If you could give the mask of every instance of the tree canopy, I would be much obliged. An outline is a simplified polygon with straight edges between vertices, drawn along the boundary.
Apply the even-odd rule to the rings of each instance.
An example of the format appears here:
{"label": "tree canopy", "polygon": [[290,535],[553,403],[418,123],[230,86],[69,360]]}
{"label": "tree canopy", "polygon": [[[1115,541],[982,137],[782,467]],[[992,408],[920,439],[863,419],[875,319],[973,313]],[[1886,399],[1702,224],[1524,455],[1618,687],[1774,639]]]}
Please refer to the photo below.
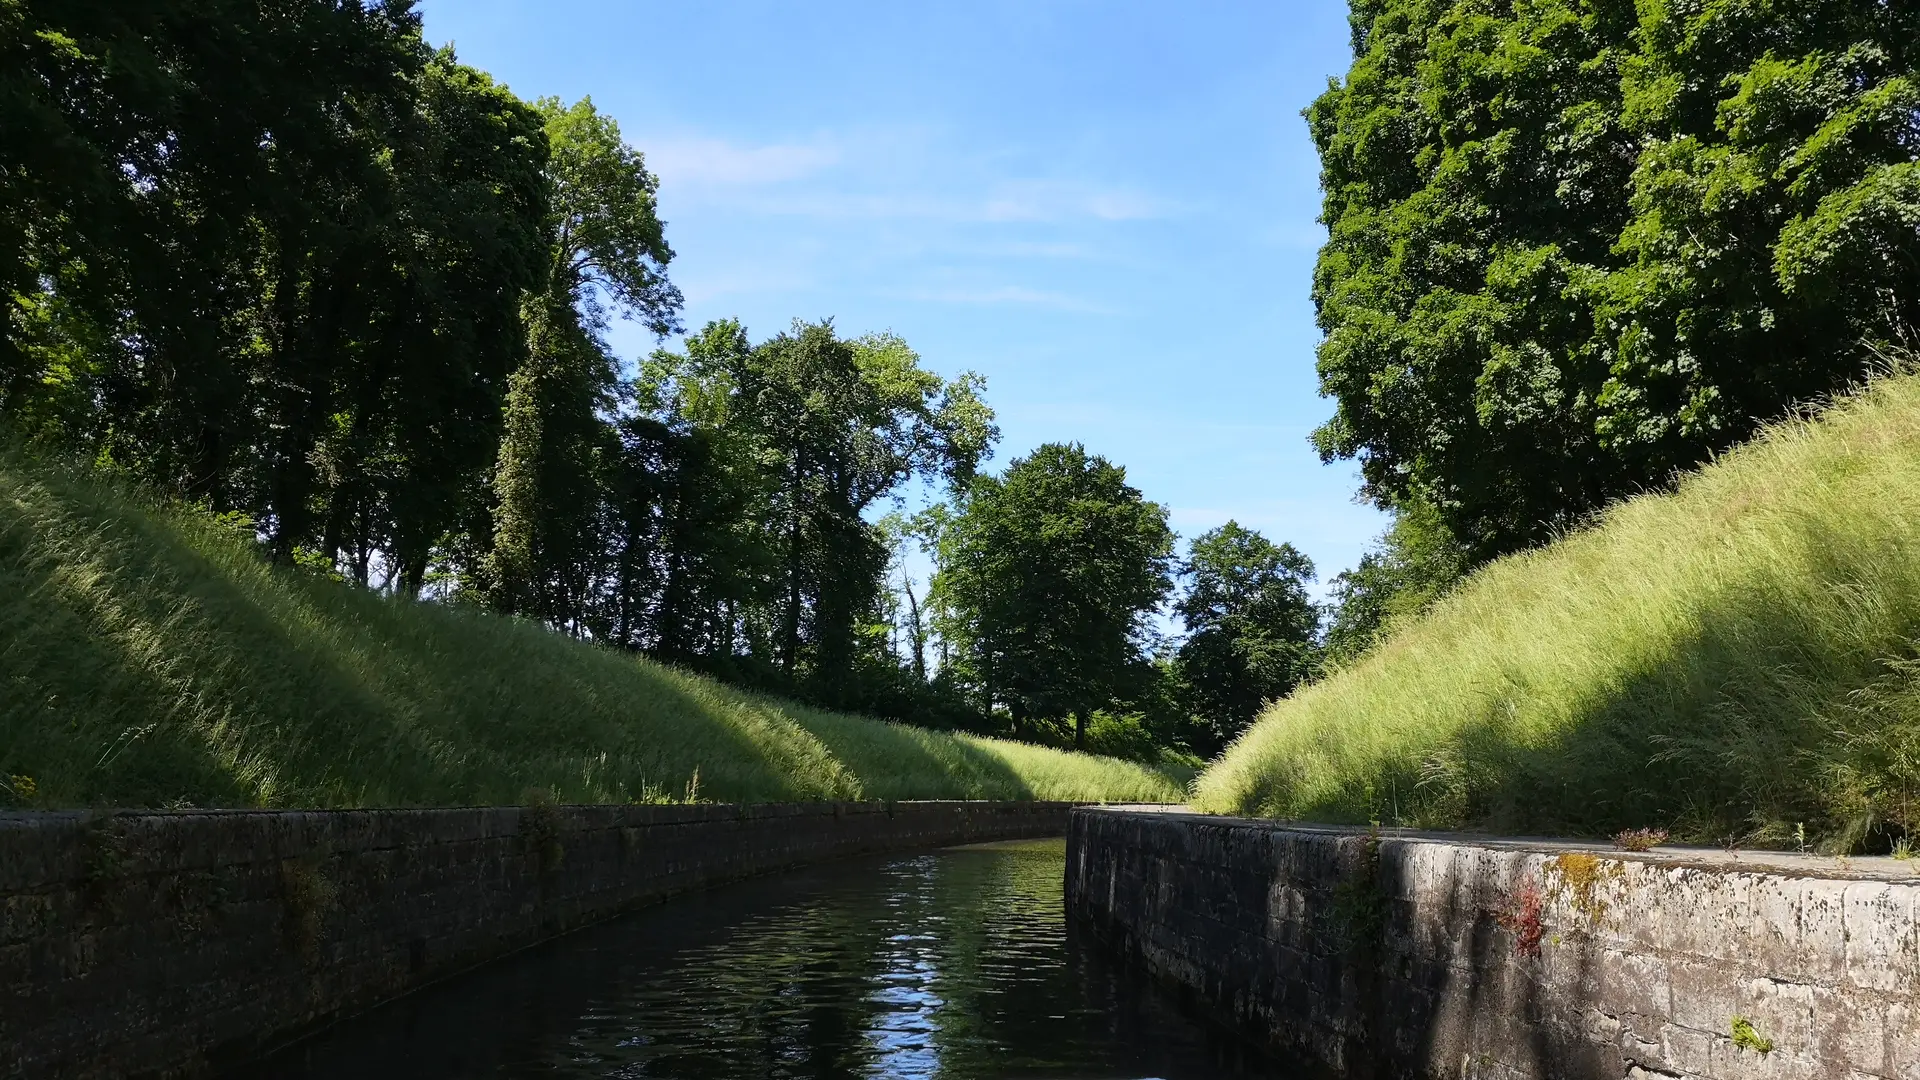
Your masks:
{"label": "tree canopy", "polygon": [[976,479],[942,529],[937,544],[939,567],[932,590],[936,626],[950,647],[951,677],[968,688],[987,711],[1004,704],[1017,734],[1031,718],[1074,717],[1077,743],[1084,741],[1088,715],[1122,695],[1129,674],[1144,667],[1149,615],[1164,601],[1171,584],[1173,537],[1163,508],[1126,483],[1125,470],[1075,444],[1046,444],[1011,463],[1003,475]]}
{"label": "tree canopy", "polygon": [[889,332],[842,339],[829,322],[795,322],[790,329],[753,347],[737,322],[714,322],[689,339],[686,353],[657,352],[648,366],[643,393],[704,445],[730,447],[743,460],[745,511],[739,530],[750,534],[766,577],[764,620],[742,630],[777,666],[784,681],[806,683],[820,699],[845,706],[854,672],[879,644],[863,639],[864,628],[876,626],[891,548],[867,512],[916,477],[962,491],[999,433],[980,394],[984,381],[969,372],[947,381],[927,370],[905,341]]}
{"label": "tree canopy", "polygon": [[1233,521],[1193,539],[1181,569],[1188,585],[1173,607],[1188,633],[1176,656],[1186,710],[1205,724],[1195,749],[1210,757],[1253,721],[1265,704],[1285,696],[1312,673],[1317,658],[1320,611],[1306,590],[1316,574],[1311,560],[1287,543],[1277,544]]}
{"label": "tree canopy", "polygon": [[1472,0],[1353,0],[1353,68],[1306,111],[1322,159],[1327,239],[1313,289],[1323,330],[1318,369],[1338,411],[1314,436],[1323,457],[1358,457],[1368,495],[1385,506],[1424,501],[1479,559],[1541,541],[1612,499],[1658,484],[1750,434],[1758,423],[1850,384],[1875,364],[1876,346],[1912,340],[1920,306],[1920,8],[1858,0],[1791,0],[1762,4],[1685,4],[1664,0],[1547,0],[1499,6]]}

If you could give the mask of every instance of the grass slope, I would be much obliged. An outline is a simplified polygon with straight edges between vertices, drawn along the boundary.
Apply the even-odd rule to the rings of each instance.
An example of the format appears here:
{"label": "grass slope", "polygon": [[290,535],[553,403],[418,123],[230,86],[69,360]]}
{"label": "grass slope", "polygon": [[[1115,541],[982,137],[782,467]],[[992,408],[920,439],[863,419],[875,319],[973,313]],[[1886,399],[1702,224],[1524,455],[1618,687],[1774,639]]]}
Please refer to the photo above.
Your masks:
{"label": "grass slope", "polygon": [[313,574],[275,569],[260,558],[249,534],[205,515],[160,508],[76,470],[38,465],[0,451],[0,805],[364,806],[504,803],[540,790],[569,803],[686,798],[697,774],[697,796],[717,800],[956,798],[1178,801],[1184,794],[1162,775],[1131,763],[828,713],[739,692],[635,657],[564,639],[533,625],[445,605],[393,601]]}
{"label": "grass slope", "polygon": [[1673,494],[1638,498],[1614,508],[1594,527],[1539,550],[1495,562],[1364,660],[1274,705],[1197,783],[1196,805],[1211,811],[1312,819],[1603,835],[1627,827],[1662,826],[1690,839],[1765,845],[1818,842],[1830,850],[1881,849],[1920,822],[1920,660],[1920,378],[1885,378],[1812,421],[1783,424],[1689,478]]}

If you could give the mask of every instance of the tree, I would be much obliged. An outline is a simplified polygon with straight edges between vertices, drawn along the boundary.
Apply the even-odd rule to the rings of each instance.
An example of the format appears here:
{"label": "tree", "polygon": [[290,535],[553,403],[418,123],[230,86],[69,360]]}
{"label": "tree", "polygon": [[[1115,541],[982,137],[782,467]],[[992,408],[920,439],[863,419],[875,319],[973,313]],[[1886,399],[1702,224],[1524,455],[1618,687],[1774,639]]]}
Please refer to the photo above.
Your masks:
{"label": "tree", "polygon": [[[546,253],[546,146],[540,114],[444,49],[428,60],[417,81],[414,110],[396,128],[382,213],[369,230],[366,251],[349,274],[336,268],[323,275],[332,283],[348,282],[365,297],[356,305],[365,322],[344,329],[335,377],[312,401],[314,438],[292,448],[277,464],[297,497],[276,500],[281,549],[309,543],[365,585],[374,551],[385,555],[388,585],[406,595],[417,595],[436,546],[472,513],[497,450],[503,392],[522,355],[518,298],[538,282]],[[316,283],[304,289],[311,297],[327,287]]]}
{"label": "tree", "polygon": [[764,500],[754,508],[776,567],[769,603],[771,656],[784,678],[806,685],[817,700],[838,705],[848,702],[848,681],[864,648],[861,627],[878,622],[878,603],[890,551],[865,512],[916,476],[962,490],[998,434],[979,392],[984,382],[969,372],[947,382],[920,366],[920,357],[896,335],[878,334],[842,340],[829,322],[797,323],[788,331],[750,348],[738,323],[713,323],[690,341],[686,355],[656,354],[651,374],[656,397],[681,400],[696,429],[718,432],[742,453],[751,454],[765,471]]}
{"label": "tree", "polygon": [[548,249],[544,279],[523,303],[527,356],[510,380],[494,487],[496,507],[488,583],[496,609],[533,614],[552,623],[580,628],[587,603],[589,568],[602,543],[599,471],[609,467],[616,437],[606,418],[612,413],[620,379],[616,364],[603,339],[609,305],[661,336],[676,329],[681,296],[665,275],[671,256],[656,209],[657,178],[646,170],[643,155],[623,141],[617,123],[597,111],[586,97],[569,107],[549,97],[538,102],[549,145],[550,215],[546,224]]}
{"label": "tree", "polygon": [[1396,511],[1393,523],[1355,568],[1341,573],[1332,580],[1332,602],[1325,631],[1321,663],[1334,668],[1353,662],[1374,647],[1396,624],[1417,615],[1450,590],[1468,572],[1468,554],[1432,508],[1415,502]]}
{"label": "tree", "polygon": [[11,413],[43,411],[50,397],[64,399],[64,435],[153,480],[221,506],[255,509],[272,483],[261,471],[305,430],[303,411],[314,387],[332,375],[333,356],[304,348],[353,306],[343,297],[336,311],[297,309],[299,263],[352,256],[378,212],[383,148],[414,99],[412,86],[427,58],[409,2],[262,5],[242,0],[52,3],[15,0],[0,13],[7,62],[0,80],[0,243],[8,316],[0,325],[0,407]]}
{"label": "tree", "polygon": [[1315,576],[1312,562],[1289,544],[1276,545],[1258,533],[1231,521],[1194,539],[1181,571],[1189,583],[1174,608],[1189,634],[1178,650],[1179,679],[1189,711],[1206,720],[1204,739],[1194,749],[1211,757],[1249,725],[1266,703],[1284,697],[1306,678],[1314,666],[1319,613],[1306,588]]}
{"label": "tree", "polygon": [[1076,746],[1084,743],[1088,715],[1123,693],[1129,674],[1144,669],[1149,616],[1163,601],[1171,585],[1173,535],[1166,522],[1166,510],[1126,483],[1124,470],[1076,445],[1047,444],[1011,464],[1002,477],[981,477],[966,493],[937,541],[938,570],[931,589],[936,628],[950,647],[949,663],[988,711],[1005,704],[1016,735],[1023,734],[1030,719],[1074,718]]}
{"label": "tree", "polygon": [[1871,367],[1876,346],[1909,336],[1920,319],[1920,69],[1920,8],[1861,0],[1809,0],[1739,5],[1553,0],[1493,7],[1469,0],[1362,0],[1353,4],[1354,66],[1306,112],[1322,161],[1328,238],[1316,274],[1321,384],[1338,411],[1314,436],[1323,457],[1358,457],[1367,494],[1383,507],[1424,502],[1477,560],[1542,541],[1620,496],[1661,484],[1791,408],[1844,387]]}
{"label": "tree", "polygon": [[315,548],[364,584],[377,560],[386,564],[385,585],[417,592],[435,547],[462,520],[495,453],[503,382],[519,360],[517,297],[536,283],[546,204],[546,144],[539,115],[480,73],[424,46],[410,3],[129,2],[7,5],[0,17],[16,66],[0,75],[0,232],[20,237],[6,324],[12,372],[0,373],[0,413],[34,435],[90,453],[167,490],[247,512],[268,535],[276,558]]}

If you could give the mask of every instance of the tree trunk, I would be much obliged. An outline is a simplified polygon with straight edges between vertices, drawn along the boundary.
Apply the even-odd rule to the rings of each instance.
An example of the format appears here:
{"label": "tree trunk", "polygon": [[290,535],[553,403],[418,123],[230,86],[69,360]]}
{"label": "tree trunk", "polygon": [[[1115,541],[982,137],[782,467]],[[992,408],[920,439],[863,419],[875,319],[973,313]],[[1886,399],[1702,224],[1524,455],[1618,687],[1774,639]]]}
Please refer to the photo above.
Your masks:
{"label": "tree trunk", "polygon": [[910,633],[915,673],[921,682],[927,682],[927,669],[925,653],[925,630],[920,610],[912,586],[912,579],[905,576],[903,584],[910,611],[912,626]]}

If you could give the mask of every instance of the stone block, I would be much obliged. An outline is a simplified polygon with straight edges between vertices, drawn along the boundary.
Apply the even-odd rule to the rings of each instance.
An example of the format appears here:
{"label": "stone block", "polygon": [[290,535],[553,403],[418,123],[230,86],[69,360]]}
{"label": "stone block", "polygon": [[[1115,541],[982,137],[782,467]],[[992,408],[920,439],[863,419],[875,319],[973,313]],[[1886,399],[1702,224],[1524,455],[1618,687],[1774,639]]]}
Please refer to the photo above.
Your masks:
{"label": "stone block", "polygon": [[1795,954],[1806,980],[1832,986],[1842,985],[1846,977],[1846,942],[1845,891],[1850,882],[1808,878],[1797,878],[1791,880],[1799,898],[1800,928],[1800,947]]}
{"label": "stone block", "polygon": [[1837,990],[1825,987],[1812,987],[1814,1021],[1812,1030],[1813,1054],[1818,1060],[1842,1063],[1851,1069],[1882,1073],[1886,1067],[1887,1019],[1886,1002],[1877,995],[1851,990]]}
{"label": "stone block", "polygon": [[1910,996],[1920,991],[1920,940],[1916,933],[1915,897],[1918,889],[1875,882],[1857,882],[1846,887],[1842,897],[1842,916],[1844,927],[1846,981],[1851,987]]}

